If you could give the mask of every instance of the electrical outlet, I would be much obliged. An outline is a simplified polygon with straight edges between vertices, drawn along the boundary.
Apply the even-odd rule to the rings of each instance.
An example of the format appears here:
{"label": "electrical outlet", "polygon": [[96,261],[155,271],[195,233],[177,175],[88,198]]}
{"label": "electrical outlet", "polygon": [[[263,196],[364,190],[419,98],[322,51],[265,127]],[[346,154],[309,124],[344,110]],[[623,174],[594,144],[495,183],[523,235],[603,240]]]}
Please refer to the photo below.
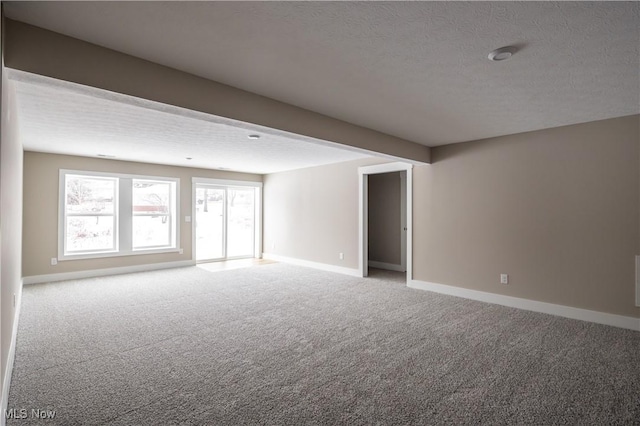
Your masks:
{"label": "electrical outlet", "polygon": [[185,222],[189,223],[190,221],[191,223],[191,216],[185,216]]}
{"label": "electrical outlet", "polygon": [[58,262],[57,258],[51,258],[51,265],[53,266],[57,265]]}
{"label": "electrical outlet", "polygon": [[183,248],[180,248],[179,250],[179,254],[182,255],[183,253]]}
{"label": "electrical outlet", "polygon": [[344,253],[339,253],[339,258],[340,260],[344,260]]}
{"label": "electrical outlet", "polygon": [[500,274],[500,283],[503,284],[508,284],[509,282],[509,278],[508,274]]}

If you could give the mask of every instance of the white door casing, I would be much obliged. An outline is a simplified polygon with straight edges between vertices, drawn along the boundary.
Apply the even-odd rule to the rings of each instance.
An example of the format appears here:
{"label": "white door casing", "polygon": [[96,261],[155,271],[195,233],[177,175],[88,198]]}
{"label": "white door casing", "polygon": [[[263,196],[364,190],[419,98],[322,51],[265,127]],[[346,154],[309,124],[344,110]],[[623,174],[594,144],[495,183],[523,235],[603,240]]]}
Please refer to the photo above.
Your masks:
{"label": "white door casing", "polygon": [[408,163],[398,162],[384,164],[358,167],[359,181],[359,275],[365,278],[368,274],[368,175],[400,171],[406,171],[406,175],[404,196],[406,197],[406,213],[405,217],[407,230],[402,234],[406,235],[403,254],[406,261],[406,278],[408,284],[412,279],[412,173],[413,165]]}

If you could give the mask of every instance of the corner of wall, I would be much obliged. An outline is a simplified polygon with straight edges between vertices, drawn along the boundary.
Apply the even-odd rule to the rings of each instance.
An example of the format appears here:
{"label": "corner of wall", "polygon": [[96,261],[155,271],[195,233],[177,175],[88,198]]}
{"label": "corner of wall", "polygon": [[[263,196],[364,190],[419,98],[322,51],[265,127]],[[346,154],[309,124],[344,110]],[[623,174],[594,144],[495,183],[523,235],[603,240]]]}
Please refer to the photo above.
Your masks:
{"label": "corner of wall", "polygon": [[1,127],[0,144],[0,215],[2,219],[0,223],[0,315],[1,319],[0,336],[0,387],[0,423],[5,424],[4,411],[7,406],[12,372],[22,289],[21,246],[22,240],[23,149],[19,136],[17,122],[17,110],[15,100],[15,93],[7,77],[4,65],[4,16],[0,17],[1,26],[0,31],[2,35],[0,58],[0,74],[1,78],[0,91],[2,100],[0,108]]}
{"label": "corner of wall", "polygon": [[2,388],[0,404],[1,426],[5,425],[5,417],[4,415],[5,411],[8,407],[8,400],[12,374],[15,357],[16,343],[22,296],[22,290],[23,286],[21,281],[18,292],[16,295],[16,305],[15,316],[12,327],[11,339],[8,352],[7,363],[3,367],[3,379],[1,384]]}

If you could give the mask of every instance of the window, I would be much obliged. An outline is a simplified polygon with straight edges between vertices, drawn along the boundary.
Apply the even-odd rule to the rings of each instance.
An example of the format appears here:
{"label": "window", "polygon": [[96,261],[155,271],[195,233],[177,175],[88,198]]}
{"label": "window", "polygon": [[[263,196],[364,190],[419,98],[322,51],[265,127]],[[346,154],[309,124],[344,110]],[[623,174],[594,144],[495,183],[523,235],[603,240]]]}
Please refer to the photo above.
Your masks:
{"label": "window", "polygon": [[172,222],[172,208],[175,189],[174,182],[133,179],[133,250],[141,249],[171,246],[171,242],[174,238],[175,227]]}
{"label": "window", "polygon": [[66,208],[65,223],[66,227],[65,238],[65,245],[67,252],[91,252],[112,251],[117,249],[116,229],[117,229],[116,217],[118,180],[115,178],[83,176],[68,174],[65,180],[65,192]]}
{"label": "window", "polygon": [[78,171],[60,170],[60,213],[59,260],[113,256],[176,251],[179,239],[177,223],[178,211],[178,191],[179,179]]}

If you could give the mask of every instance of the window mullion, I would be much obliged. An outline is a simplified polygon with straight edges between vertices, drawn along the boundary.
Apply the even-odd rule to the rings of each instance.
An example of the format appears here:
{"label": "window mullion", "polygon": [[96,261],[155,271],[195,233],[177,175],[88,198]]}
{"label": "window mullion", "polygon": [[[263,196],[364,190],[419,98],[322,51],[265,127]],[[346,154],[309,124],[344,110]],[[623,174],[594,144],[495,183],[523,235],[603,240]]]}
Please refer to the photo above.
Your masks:
{"label": "window mullion", "polygon": [[118,219],[119,252],[132,252],[132,178],[120,178],[119,191]]}

